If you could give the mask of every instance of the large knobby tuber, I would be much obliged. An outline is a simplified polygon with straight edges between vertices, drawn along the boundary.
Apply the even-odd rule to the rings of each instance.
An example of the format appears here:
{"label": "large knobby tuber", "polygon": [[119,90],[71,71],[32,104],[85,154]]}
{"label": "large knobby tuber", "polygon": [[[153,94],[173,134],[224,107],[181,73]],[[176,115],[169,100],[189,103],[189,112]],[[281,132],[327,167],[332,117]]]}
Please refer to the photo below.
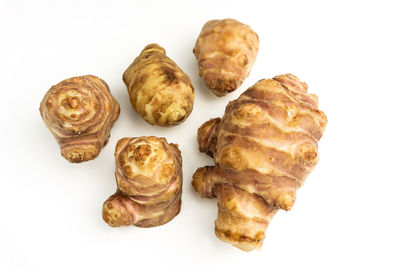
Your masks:
{"label": "large knobby tuber", "polygon": [[86,75],[79,77],[75,77],[64,80],[49,89],[45,95],[40,105],[40,113],[46,125],[55,137],[61,149],[62,156],[71,162],[76,163],[91,160],[97,157],[102,147],[106,145],[110,135],[110,131],[113,124],[118,118],[120,110],[119,104],[111,94],[107,84],[101,79],[92,75]]}
{"label": "large knobby tuber", "polygon": [[133,225],[144,227],[149,227],[161,225],[170,221],[179,213],[181,205],[182,179],[182,161],[180,151],[176,144],[170,144],[163,138],[152,137],[123,138],[119,140],[116,146],[115,153],[115,160],[116,168],[115,175],[118,188],[116,193],[107,199],[103,205],[103,211],[102,213],[104,221],[113,227]]}
{"label": "large knobby tuber", "polygon": [[218,218],[215,223],[215,233],[220,239],[246,251],[260,248],[265,237],[265,231],[271,219],[278,209],[290,210],[295,202],[296,190],[304,183],[305,179],[318,162],[318,141],[322,136],[328,119],[323,112],[319,110],[317,96],[307,93],[308,86],[292,74],[276,76],[272,79],[261,80],[247,90],[236,100],[229,103],[222,118],[213,119],[203,124],[198,131],[198,139],[200,151],[208,154],[214,158],[216,165],[199,168],[194,174],[192,184],[196,191],[203,197],[207,198],[218,197]]}

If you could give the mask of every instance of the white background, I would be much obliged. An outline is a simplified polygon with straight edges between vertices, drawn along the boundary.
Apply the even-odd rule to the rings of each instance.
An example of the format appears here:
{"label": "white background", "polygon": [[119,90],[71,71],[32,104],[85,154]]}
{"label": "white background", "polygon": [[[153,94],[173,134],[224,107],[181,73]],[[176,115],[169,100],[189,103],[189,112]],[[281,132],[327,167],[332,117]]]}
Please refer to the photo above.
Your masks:
{"label": "white background", "polygon": [[[400,224],[399,123],[400,19],[398,1],[204,1],[64,1],[1,1],[0,8],[0,118],[1,122],[0,183],[0,266],[320,266],[400,266]],[[310,92],[319,95],[321,109],[327,114],[329,122],[320,144],[320,162],[298,193],[297,201],[291,212],[280,211],[270,223],[262,250],[246,253],[218,240],[214,234],[214,222],[217,212],[216,200],[201,199],[191,186],[191,177],[197,167],[213,164],[210,158],[198,152],[196,137],[197,128],[206,120],[223,114],[225,105],[258,80],[290,72],[308,83]],[[178,143],[182,152],[184,177],[182,210],[176,218],[164,226],[147,229],[134,227],[110,228],[101,218],[102,202],[115,191],[113,150],[117,141],[124,136],[161,135],[171,142]],[[92,73],[104,79],[121,106],[121,115],[111,132],[110,141],[96,160],[79,164],[71,164],[61,157],[57,143],[42,121],[38,109],[42,97],[51,86],[66,78]],[[121,78],[123,72],[147,43],[156,42],[165,48],[168,54],[192,79],[196,94],[193,113],[182,125],[167,129],[148,125],[131,108],[126,89]],[[260,36],[259,55],[249,76],[241,87],[229,96],[218,98],[209,92],[198,75],[197,64],[192,49],[203,24],[211,18],[235,18],[251,26]]]}

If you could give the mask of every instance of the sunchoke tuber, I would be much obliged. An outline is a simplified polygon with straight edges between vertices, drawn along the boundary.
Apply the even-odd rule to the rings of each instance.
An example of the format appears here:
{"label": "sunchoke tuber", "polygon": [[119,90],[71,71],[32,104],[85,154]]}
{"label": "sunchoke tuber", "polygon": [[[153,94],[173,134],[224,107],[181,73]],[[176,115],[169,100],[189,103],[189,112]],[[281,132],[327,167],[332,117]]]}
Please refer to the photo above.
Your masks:
{"label": "sunchoke tuber", "polygon": [[222,96],[233,91],[238,88],[249,74],[258,53],[259,41],[258,35],[247,25],[243,24],[236,20],[232,19],[225,19],[221,20],[212,20],[207,22],[203,27],[198,38],[193,51],[198,61],[199,73],[204,80],[209,89],[217,96]]}
{"label": "sunchoke tuber", "polygon": [[124,138],[119,140],[116,146],[115,153],[115,158],[116,170],[115,175],[118,187],[117,192],[106,200],[104,204],[102,213],[104,221],[113,227],[133,225],[144,227],[150,227],[164,224],[170,221],[179,213],[181,205],[182,177],[182,163],[180,149],[174,144],[168,144],[164,138],[153,137]]}
{"label": "sunchoke tuber", "polygon": [[79,77],[75,77],[64,80],[52,87],[45,95],[40,105],[40,113],[46,125],[55,137],[61,149],[62,156],[71,162],[76,163],[91,160],[97,157],[102,147],[106,145],[108,141],[112,125],[117,120],[120,110],[119,104],[111,94],[107,84],[101,79],[95,76],[89,75]]}
{"label": "sunchoke tuber", "polygon": [[150,44],[145,47],[141,53],[128,68],[123,75],[123,80],[128,90],[132,106],[142,118],[152,125],[167,126],[173,126],[182,123],[190,114],[193,108],[194,94],[194,89],[189,77],[167,56],[165,50],[157,44]]}
{"label": "sunchoke tuber", "polygon": [[306,93],[308,86],[292,74],[275,76],[273,79],[261,80],[247,90],[236,100],[229,103],[226,108],[223,118],[212,119],[201,126],[198,132],[198,140],[200,151],[205,152],[214,158],[216,165],[199,168],[193,176],[192,185],[201,196],[207,198],[217,197],[219,210],[215,226],[216,235],[222,240],[228,242],[241,249],[247,251],[260,248],[265,236],[265,231],[271,219],[278,209],[290,210],[295,202],[296,191],[304,182],[306,177],[316,165],[318,160],[318,142],[324,131],[327,121],[325,114],[318,109],[318,96]]}

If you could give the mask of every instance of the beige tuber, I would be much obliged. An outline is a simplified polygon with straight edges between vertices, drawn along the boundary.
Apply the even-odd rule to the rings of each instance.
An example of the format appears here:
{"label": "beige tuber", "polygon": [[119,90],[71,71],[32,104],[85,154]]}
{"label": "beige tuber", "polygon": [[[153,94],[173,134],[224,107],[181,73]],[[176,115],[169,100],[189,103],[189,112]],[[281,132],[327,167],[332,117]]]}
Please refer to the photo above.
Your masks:
{"label": "beige tuber", "polygon": [[198,61],[199,73],[204,80],[209,89],[217,96],[223,96],[233,91],[238,88],[249,74],[257,56],[259,44],[259,39],[257,34],[247,25],[233,19],[225,19],[221,20],[209,20],[203,27],[198,38],[193,51]]}
{"label": "beige tuber", "polygon": [[207,198],[218,197],[218,216],[215,222],[215,232],[218,238],[246,251],[260,248],[265,237],[265,231],[271,219],[278,209],[290,210],[295,202],[297,189],[302,186],[308,174],[313,170],[318,160],[318,142],[324,131],[327,121],[325,114],[319,110],[317,96],[307,93],[308,86],[292,74],[276,76],[272,79],[261,80],[247,90],[236,100],[229,103],[222,118],[213,119],[203,124],[198,131],[198,140],[200,151],[207,153],[214,158],[215,166],[208,166],[197,169],[193,177],[192,185],[201,196]]}
{"label": "beige tuber", "polygon": [[108,141],[113,123],[117,120],[120,110],[119,104],[111,94],[107,84],[101,79],[92,75],[87,75],[79,77],[75,77],[64,80],[52,87],[45,95],[40,105],[40,113],[46,125],[55,137],[61,149],[62,156],[71,162],[76,163],[91,160],[97,157],[102,147],[106,145]]}
{"label": "beige tuber", "polygon": [[156,44],[150,44],[145,47],[141,53],[128,68],[123,75],[123,80],[128,90],[132,106],[142,118],[152,125],[167,126],[173,126],[182,123],[190,114],[193,108],[194,94],[194,89],[189,78],[166,54],[165,50],[160,46]]}
{"label": "beige tuber", "polygon": [[103,205],[103,211],[102,213],[104,221],[113,227],[133,225],[144,227],[150,227],[164,224],[170,221],[179,213],[181,205],[182,179],[182,161],[180,151],[176,144],[170,144],[163,138],[152,137],[123,138],[119,140],[116,146],[115,153],[115,160],[116,168],[115,175],[118,188],[116,193],[107,199]]}

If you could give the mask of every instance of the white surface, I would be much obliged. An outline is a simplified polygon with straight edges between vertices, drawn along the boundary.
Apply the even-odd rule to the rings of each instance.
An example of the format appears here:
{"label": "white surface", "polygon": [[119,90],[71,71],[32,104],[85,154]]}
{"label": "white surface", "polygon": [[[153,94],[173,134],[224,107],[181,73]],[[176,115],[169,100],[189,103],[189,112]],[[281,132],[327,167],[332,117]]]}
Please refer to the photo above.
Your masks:
{"label": "white surface", "polygon": [[[399,164],[399,70],[400,54],[398,1],[317,1],[273,1],[180,1],[94,1],[88,2],[10,1],[0,3],[0,75],[1,79],[0,116],[1,123],[0,238],[0,266],[227,266],[399,266],[400,233],[399,226],[400,183]],[[209,118],[222,115],[226,104],[260,79],[288,72],[293,73],[309,84],[311,92],[319,96],[321,109],[326,112],[329,120],[326,132],[320,143],[320,162],[298,194],[298,198],[292,212],[279,211],[271,223],[261,252],[245,253],[218,240],[213,233],[217,207],[215,200],[204,200],[190,187],[191,177],[197,167],[213,163],[211,159],[197,151],[196,129]],[[142,135],[165,136],[169,142],[178,143],[182,151],[184,166],[183,204],[181,212],[174,220],[164,226],[148,229],[129,227],[114,229],[107,226],[101,218],[102,202],[117,189],[114,179],[114,148],[118,138]],[[92,73],[104,79],[121,106],[121,115],[111,132],[111,140],[96,160],[80,164],[69,164],[61,155],[55,140],[42,121],[38,109],[42,97],[51,86],[66,78]],[[147,125],[131,108],[126,90],[121,78],[123,71],[149,42],[157,42],[166,49],[168,55],[191,77],[196,92],[194,109],[190,117],[180,126],[167,129]],[[226,97],[218,98],[211,94],[198,76],[197,64],[192,49],[202,26],[208,19],[232,17],[251,25],[260,36],[260,51],[250,76],[236,92]]]}

